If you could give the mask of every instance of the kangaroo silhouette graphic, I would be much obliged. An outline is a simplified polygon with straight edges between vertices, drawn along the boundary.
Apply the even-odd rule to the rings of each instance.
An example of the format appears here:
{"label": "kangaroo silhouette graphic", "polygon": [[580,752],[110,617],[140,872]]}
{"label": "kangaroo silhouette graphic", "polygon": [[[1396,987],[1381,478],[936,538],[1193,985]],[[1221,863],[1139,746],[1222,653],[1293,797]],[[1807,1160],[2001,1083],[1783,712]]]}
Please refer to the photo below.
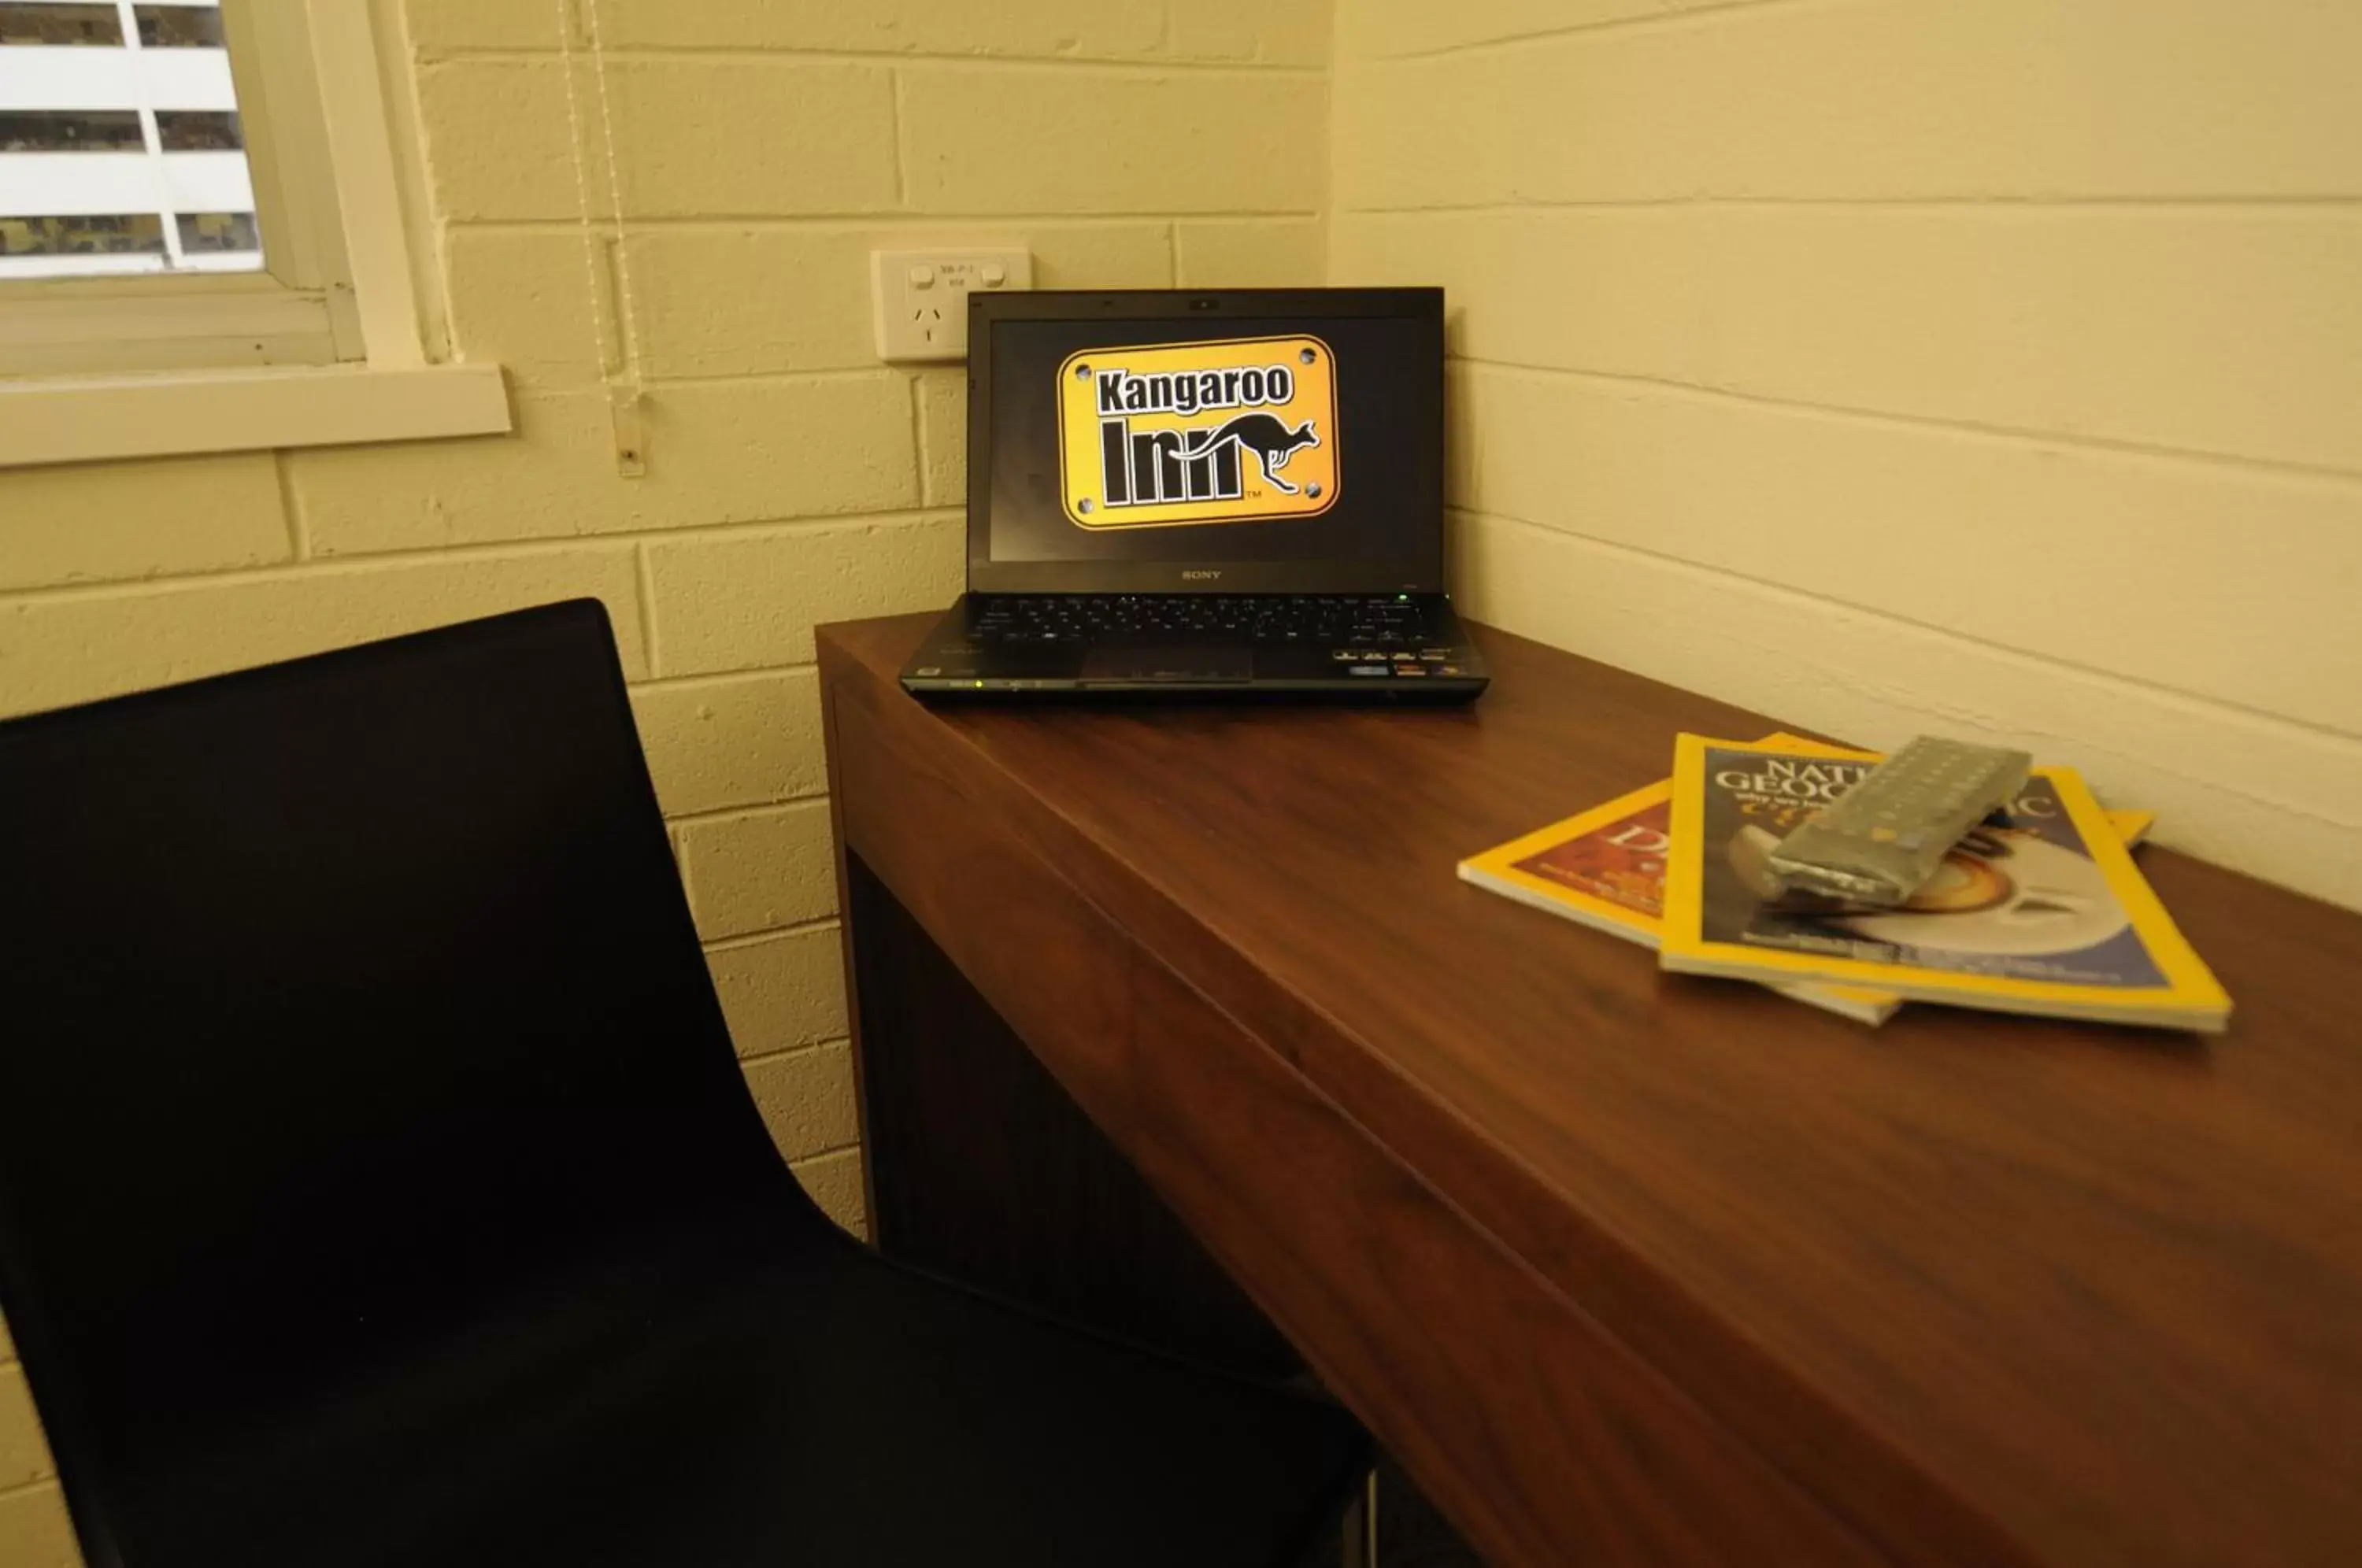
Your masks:
{"label": "kangaroo silhouette graphic", "polygon": [[1289,495],[1300,494],[1298,488],[1279,477],[1278,471],[1296,449],[1321,445],[1312,420],[1292,431],[1274,414],[1253,413],[1239,415],[1210,431],[1192,432],[1186,455],[1193,458],[1211,453],[1232,442],[1255,454],[1267,481]]}

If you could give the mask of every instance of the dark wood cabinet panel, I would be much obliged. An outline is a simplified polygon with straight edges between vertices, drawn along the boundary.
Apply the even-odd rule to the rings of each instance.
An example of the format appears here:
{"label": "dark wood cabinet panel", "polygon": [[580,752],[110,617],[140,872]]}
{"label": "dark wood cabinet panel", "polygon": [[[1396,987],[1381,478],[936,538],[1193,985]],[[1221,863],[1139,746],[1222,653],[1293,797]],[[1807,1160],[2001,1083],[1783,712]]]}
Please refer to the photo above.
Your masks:
{"label": "dark wood cabinet panel", "polygon": [[890,894],[856,858],[847,867],[849,923],[860,990],[866,1146],[872,1177],[872,1228],[877,1245],[898,1257],[1066,1318],[1250,1375],[1281,1381],[1304,1373],[1302,1359],[1244,1295]]}

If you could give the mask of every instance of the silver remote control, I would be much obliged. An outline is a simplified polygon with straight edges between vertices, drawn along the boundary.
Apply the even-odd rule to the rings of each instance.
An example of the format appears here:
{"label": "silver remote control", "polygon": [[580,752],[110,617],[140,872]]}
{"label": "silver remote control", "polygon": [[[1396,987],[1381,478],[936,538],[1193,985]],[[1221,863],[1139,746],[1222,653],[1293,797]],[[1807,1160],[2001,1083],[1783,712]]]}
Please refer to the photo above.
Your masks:
{"label": "silver remote control", "polygon": [[1905,902],[1936,873],[1947,853],[1986,816],[2013,801],[2030,775],[2030,754],[1921,735],[1887,758],[1841,798],[1789,834],[1768,855],[1768,865],[1785,888],[1887,908]]}

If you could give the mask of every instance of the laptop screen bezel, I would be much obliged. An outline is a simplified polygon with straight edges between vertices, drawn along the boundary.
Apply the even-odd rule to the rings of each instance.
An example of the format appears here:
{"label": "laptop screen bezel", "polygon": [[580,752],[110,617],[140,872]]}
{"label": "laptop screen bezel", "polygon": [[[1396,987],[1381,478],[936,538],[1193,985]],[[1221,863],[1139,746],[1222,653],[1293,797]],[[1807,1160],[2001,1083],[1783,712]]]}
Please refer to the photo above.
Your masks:
{"label": "laptop screen bezel", "polygon": [[[1443,292],[1438,288],[1393,289],[1052,291],[975,293],[970,296],[966,522],[969,590],[980,593],[1130,592],[1440,593],[1443,591]],[[991,558],[992,332],[998,323],[1028,320],[1127,322],[1183,319],[1213,325],[1231,320],[1285,323],[1315,331],[1322,320],[1371,317],[1412,320],[1429,327],[1433,425],[1429,457],[1411,464],[1404,504],[1430,518],[1420,548],[1404,558],[1338,558],[1294,561],[1166,560],[996,561]]]}

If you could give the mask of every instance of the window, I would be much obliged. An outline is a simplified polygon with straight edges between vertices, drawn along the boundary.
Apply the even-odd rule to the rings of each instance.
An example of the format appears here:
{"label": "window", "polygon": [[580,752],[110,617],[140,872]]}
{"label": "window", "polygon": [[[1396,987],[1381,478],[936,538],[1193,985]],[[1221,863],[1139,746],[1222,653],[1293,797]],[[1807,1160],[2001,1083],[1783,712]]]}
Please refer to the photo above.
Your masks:
{"label": "window", "polygon": [[433,259],[404,221],[424,201],[403,185],[388,83],[380,61],[400,57],[398,0],[0,0],[0,466],[117,456],[497,431],[510,427],[496,368],[431,365],[432,323],[422,318],[417,275]]}
{"label": "window", "polygon": [[[208,234],[245,233],[256,241],[247,248],[183,246],[183,212],[254,215],[256,192],[237,122],[237,90],[217,0],[126,6],[117,0],[0,0],[0,219],[20,220],[20,229],[0,254],[0,278],[90,276],[177,271],[259,271],[265,262],[256,225],[209,226]],[[160,245],[98,243],[97,235],[160,237]],[[174,50],[169,60],[150,61],[149,50]]]}
{"label": "window", "polygon": [[60,0],[56,3],[12,3],[0,6],[0,46],[54,47],[116,47],[125,41],[118,13],[113,4],[98,5],[86,0]]}
{"label": "window", "polygon": [[142,47],[151,49],[185,48],[217,50],[226,48],[216,0],[172,0],[171,4],[140,5],[135,7],[137,36]]}
{"label": "window", "polygon": [[0,111],[0,153],[61,151],[145,151],[142,127],[138,114],[129,111],[87,111],[76,113]]}
{"label": "window", "polygon": [[244,144],[236,114],[196,111],[159,111],[155,115],[161,148],[164,152],[217,151],[242,151]]}
{"label": "window", "polygon": [[99,215],[74,217],[0,217],[0,258],[92,257],[165,254],[161,221],[154,215]]}
{"label": "window", "polygon": [[257,250],[259,243],[252,215],[241,213],[182,215],[178,219],[182,247],[184,252],[213,254],[247,254]]}

